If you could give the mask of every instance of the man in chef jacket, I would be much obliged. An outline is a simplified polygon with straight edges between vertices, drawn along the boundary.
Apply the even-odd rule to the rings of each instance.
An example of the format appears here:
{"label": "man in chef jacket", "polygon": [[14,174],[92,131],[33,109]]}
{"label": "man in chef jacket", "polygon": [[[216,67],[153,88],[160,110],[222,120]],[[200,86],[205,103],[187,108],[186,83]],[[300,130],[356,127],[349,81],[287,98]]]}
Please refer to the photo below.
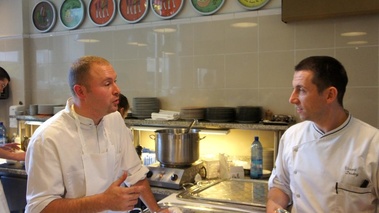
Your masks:
{"label": "man in chef jacket", "polygon": [[[65,109],[56,114],[41,125],[32,136],[26,153],[26,171],[28,175],[27,192],[27,203],[26,212],[79,212],[99,212],[126,211],[131,210],[140,198],[152,212],[169,212],[169,209],[160,209],[151,191],[146,175],[148,170],[141,162],[135,151],[131,137],[130,131],[126,126],[123,119],[117,111],[120,90],[116,83],[117,75],[112,66],[107,60],[94,56],[85,56],[75,61],[69,71],[69,86],[73,95],[68,100]],[[124,187],[125,183],[129,187]]]}
{"label": "man in chef jacket", "polygon": [[295,109],[303,121],[289,128],[283,135],[280,141],[276,163],[269,181],[269,192],[266,212],[284,212],[289,207],[291,212],[379,212],[379,130],[353,117],[343,106],[343,98],[348,80],[346,72],[342,64],[334,58],[326,56],[314,56],[302,60],[295,68],[293,79],[293,91],[290,97],[289,102],[295,105]]}

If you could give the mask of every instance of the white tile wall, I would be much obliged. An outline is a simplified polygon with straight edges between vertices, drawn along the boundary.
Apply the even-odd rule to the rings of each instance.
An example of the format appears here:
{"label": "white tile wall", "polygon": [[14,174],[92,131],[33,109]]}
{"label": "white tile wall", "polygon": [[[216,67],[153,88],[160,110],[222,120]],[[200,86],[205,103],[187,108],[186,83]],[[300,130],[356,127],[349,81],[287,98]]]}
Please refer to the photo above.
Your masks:
{"label": "white tile wall", "polygon": [[[34,32],[21,38],[0,38],[0,65],[11,71],[13,95],[10,100],[1,100],[0,120],[7,117],[8,106],[16,103],[20,98],[28,104],[43,103],[64,104],[70,93],[67,87],[67,71],[71,62],[78,57],[88,54],[103,56],[112,62],[118,74],[118,82],[122,92],[130,99],[139,96],[158,96],[161,100],[163,109],[178,110],[182,107],[193,106],[228,106],[251,105],[261,106],[278,114],[295,114],[294,109],[288,102],[294,65],[303,58],[312,55],[328,55],[336,57],[345,65],[350,79],[344,105],[357,117],[374,126],[379,127],[378,39],[379,15],[358,16],[349,18],[309,21],[285,24],[281,20],[280,10],[264,11],[258,13],[252,12],[220,15],[216,18],[199,16],[175,21],[145,22],[141,25],[93,28],[86,22],[80,30],[69,31],[57,26],[57,32],[43,34]],[[236,22],[254,22],[258,26],[247,28],[235,28],[230,25]],[[342,37],[341,33],[348,31],[365,31],[366,35],[358,37]],[[154,32],[157,27],[168,27],[176,29],[176,32],[163,34]],[[75,40],[80,36],[89,37],[100,41],[96,43],[80,43]],[[355,45],[347,43],[356,40],[363,40],[368,43]],[[128,44],[130,41],[138,42],[140,46]],[[16,61],[9,59],[14,55],[18,56]],[[153,20],[150,13],[146,20]],[[116,19],[115,23],[123,22]],[[18,70],[25,70],[20,74]]]}
{"label": "white tile wall", "polygon": [[[176,32],[163,34],[154,32],[155,27],[143,27],[120,30],[93,30],[87,33],[69,33],[51,36],[35,34],[30,38],[23,39],[31,44],[27,55],[30,61],[26,66],[25,71],[30,74],[31,103],[64,103],[70,94],[67,85],[67,72],[70,62],[83,55],[88,54],[103,56],[112,62],[118,74],[120,89],[131,99],[138,96],[158,96],[162,101],[162,108],[176,110],[188,106],[224,106],[255,105],[270,109],[276,113],[295,114],[293,108],[288,102],[294,65],[301,59],[310,55],[329,55],[337,57],[345,66],[350,78],[345,105],[354,115],[373,125],[378,127],[378,15],[364,16],[331,20],[323,20],[286,24],[281,21],[280,14],[246,17],[216,21],[190,22],[163,26],[176,29]],[[1,48],[19,51],[18,45],[9,40],[2,40]],[[339,34],[347,31],[365,31],[366,35],[359,37],[343,37]],[[236,22],[254,22],[258,26],[247,28],[235,28],[230,25]],[[81,43],[76,41],[79,36],[99,40],[95,43]],[[362,45],[351,45],[346,43],[355,39],[368,41]],[[130,44],[130,41],[138,42],[139,46]],[[7,58],[7,51],[3,51],[3,57]]]}

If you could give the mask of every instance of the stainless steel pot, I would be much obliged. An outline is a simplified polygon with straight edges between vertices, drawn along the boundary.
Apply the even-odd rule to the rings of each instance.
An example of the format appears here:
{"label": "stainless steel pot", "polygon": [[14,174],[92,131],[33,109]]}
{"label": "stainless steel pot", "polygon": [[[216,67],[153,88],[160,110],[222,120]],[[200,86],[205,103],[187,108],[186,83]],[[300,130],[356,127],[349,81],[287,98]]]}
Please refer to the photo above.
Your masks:
{"label": "stainless steel pot", "polygon": [[155,140],[155,146],[156,158],[159,162],[165,166],[188,166],[190,165],[199,159],[199,143],[202,138],[199,137],[199,129],[192,129],[186,134],[187,128],[175,128],[171,129],[163,129],[155,131],[155,136],[150,134],[150,138]]}

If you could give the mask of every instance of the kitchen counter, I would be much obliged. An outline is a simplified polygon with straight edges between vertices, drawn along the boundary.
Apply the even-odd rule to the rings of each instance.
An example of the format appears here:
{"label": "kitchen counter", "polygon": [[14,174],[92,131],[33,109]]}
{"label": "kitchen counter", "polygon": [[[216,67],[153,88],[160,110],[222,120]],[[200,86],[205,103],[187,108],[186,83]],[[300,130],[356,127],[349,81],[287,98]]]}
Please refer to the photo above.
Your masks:
{"label": "kitchen counter", "polygon": [[7,174],[5,175],[20,176],[27,177],[27,176],[24,165],[19,162],[13,164],[5,163],[7,162],[0,164],[0,174],[2,175]]}
{"label": "kitchen counter", "polygon": [[[193,126],[193,128],[217,129],[246,129],[274,131],[285,131],[290,125],[269,125],[258,123],[234,123],[236,122],[220,123],[203,121],[199,121],[198,123]],[[192,121],[178,120],[172,120],[168,121],[164,120],[138,119],[126,119],[125,122],[129,127],[136,126],[140,126],[163,127],[167,127],[171,128],[178,127],[188,127]]]}
{"label": "kitchen counter", "polygon": [[[273,124],[268,125],[259,123],[234,123],[236,122],[220,123],[203,121],[199,121],[198,123],[194,125],[194,128],[218,129],[251,129],[256,130],[279,131],[285,131],[290,125],[271,125]],[[140,119],[127,118],[125,121],[126,125],[130,127],[133,126],[141,126],[162,127],[166,127],[170,128],[179,127],[188,127],[192,121],[180,120],[172,120],[168,121],[164,120]],[[16,116],[17,120],[30,121],[45,121],[52,116],[50,115],[20,115]]]}
{"label": "kitchen counter", "polygon": [[[26,173],[24,165],[23,166],[20,162],[16,162],[18,163],[12,164],[4,163],[0,164],[0,175],[15,176],[27,177],[27,173]],[[152,191],[155,195],[157,195],[162,198],[170,195],[173,193],[179,193],[184,190],[182,190],[168,189],[156,187],[151,187]]]}

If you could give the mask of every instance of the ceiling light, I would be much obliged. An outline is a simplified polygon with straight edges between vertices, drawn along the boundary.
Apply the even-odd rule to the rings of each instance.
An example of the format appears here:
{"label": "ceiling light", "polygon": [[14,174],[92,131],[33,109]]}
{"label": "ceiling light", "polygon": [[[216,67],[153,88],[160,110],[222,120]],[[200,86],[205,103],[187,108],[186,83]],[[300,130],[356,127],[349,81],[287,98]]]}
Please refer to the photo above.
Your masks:
{"label": "ceiling light", "polygon": [[172,28],[158,28],[153,30],[155,31],[153,32],[162,33],[169,33],[176,32],[176,29]]}
{"label": "ceiling light", "polygon": [[251,22],[237,22],[239,23],[234,23],[231,25],[232,27],[243,28],[253,27],[257,26],[257,23]]}
{"label": "ceiling light", "polygon": [[354,31],[350,32],[341,33],[341,36],[350,37],[358,36],[362,36],[368,34],[365,32],[357,32],[359,31],[353,32]]}
{"label": "ceiling light", "polygon": [[353,41],[347,42],[347,44],[352,45],[360,45],[369,43],[366,41],[361,40],[363,41]]}
{"label": "ceiling light", "polygon": [[100,41],[96,39],[79,39],[76,41],[86,43],[96,43]]}

